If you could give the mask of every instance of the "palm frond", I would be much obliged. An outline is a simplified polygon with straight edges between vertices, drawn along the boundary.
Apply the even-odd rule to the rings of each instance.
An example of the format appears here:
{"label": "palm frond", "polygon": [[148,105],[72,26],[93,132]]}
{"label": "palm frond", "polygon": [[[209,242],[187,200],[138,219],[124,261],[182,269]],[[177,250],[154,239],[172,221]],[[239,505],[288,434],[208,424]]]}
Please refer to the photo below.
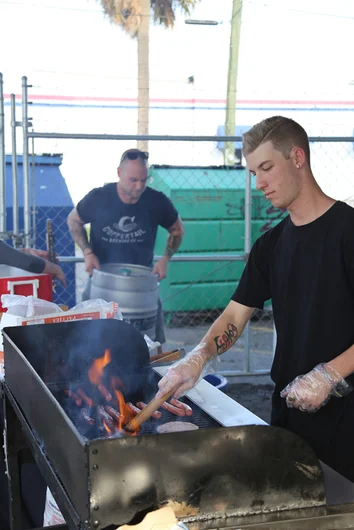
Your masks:
{"label": "palm frond", "polygon": [[105,14],[106,14],[111,22],[120,26],[133,38],[137,36],[141,22],[141,7],[140,0],[100,0],[101,5]]}
{"label": "palm frond", "polygon": [[[133,38],[137,36],[141,22],[141,5],[140,0],[99,0],[104,12],[108,17],[111,22],[120,26]],[[151,6],[153,13],[153,21],[168,28],[173,28],[175,21],[175,14],[178,7],[185,15],[190,15],[192,11],[201,0],[151,0]]]}
{"label": "palm frond", "polygon": [[158,23],[165,26],[167,28],[173,28],[175,21],[175,14],[177,9],[180,8],[184,14],[189,15],[196,5],[200,0],[151,0],[151,6],[153,10],[153,14],[154,22]]}

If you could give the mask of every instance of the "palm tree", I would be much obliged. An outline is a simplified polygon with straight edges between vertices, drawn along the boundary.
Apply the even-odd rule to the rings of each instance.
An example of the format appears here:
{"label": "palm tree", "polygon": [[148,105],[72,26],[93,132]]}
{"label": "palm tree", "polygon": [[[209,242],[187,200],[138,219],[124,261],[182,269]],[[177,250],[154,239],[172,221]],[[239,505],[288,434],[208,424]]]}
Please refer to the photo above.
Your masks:
{"label": "palm tree", "polygon": [[[149,37],[150,17],[151,11],[155,22],[168,28],[174,27],[176,9],[180,8],[184,14],[190,15],[192,10],[200,0],[99,0],[104,12],[109,18],[111,22],[119,26],[133,38],[137,38],[138,46],[138,135],[146,135],[149,131]],[[147,150],[147,142],[138,141],[138,149]]]}

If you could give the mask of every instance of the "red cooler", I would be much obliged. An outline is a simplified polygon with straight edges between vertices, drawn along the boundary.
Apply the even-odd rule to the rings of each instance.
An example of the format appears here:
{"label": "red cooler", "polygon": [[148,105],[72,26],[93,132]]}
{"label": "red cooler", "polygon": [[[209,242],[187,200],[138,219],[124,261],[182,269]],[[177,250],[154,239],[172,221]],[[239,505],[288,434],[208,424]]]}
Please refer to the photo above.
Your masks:
{"label": "red cooler", "polygon": [[[36,274],[25,271],[21,269],[5,265],[0,265],[0,296],[3,294],[14,294],[26,296],[34,296],[34,297],[50,301],[53,299],[52,278],[51,274]],[[0,312],[5,312],[7,309],[2,308],[1,301],[0,302]]]}

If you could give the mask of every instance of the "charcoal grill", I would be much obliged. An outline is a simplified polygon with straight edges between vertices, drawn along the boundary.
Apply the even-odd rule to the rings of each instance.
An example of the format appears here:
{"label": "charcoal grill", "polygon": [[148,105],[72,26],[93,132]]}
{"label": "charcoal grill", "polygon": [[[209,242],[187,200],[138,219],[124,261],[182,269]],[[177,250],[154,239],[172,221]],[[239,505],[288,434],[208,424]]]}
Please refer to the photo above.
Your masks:
{"label": "charcoal grill", "polygon": [[[212,388],[205,381],[185,399],[193,409],[193,417],[184,419],[199,424],[199,431],[156,435],[157,420],[149,420],[139,436],[117,437],[97,437],[97,431],[80,432],[74,414],[67,406],[62,390],[67,383],[85,385],[86,372],[94,357],[101,356],[103,348],[110,348],[112,353],[110,369],[121,377],[130,400],[147,400],[155,394],[160,374],[150,368],[148,349],[140,334],[130,325],[122,321],[99,321],[62,323],[42,326],[6,328],[4,335],[5,367],[4,393],[9,472],[12,496],[18,487],[18,448],[29,447],[71,530],[101,530],[127,523],[149,511],[170,502],[189,508],[179,517],[193,529],[203,530],[232,526],[244,528],[257,522],[257,528],[285,528],[280,524],[286,521],[289,528],[313,528],[314,518],[332,522],[332,527],[321,524],[321,528],[333,528],[334,517],[336,528],[351,528],[348,521],[354,514],[353,504],[347,504],[346,508],[328,507],[323,468],[307,444],[287,431],[262,425],[222,426],[231,424],[232,401],[216,389],[212,389],[215,400],[211,401],[205,388]],[[18,506],[12,505],[13,530],[24,530]],[[223,423],[216,412],[226,400],[227,421]],[[164,411],[163,421],[177,419]],[[299,518],[305,523],[311,521],[312,526],[299,526]],[[297,526],[289,526],[290,519],[297,519]]]}

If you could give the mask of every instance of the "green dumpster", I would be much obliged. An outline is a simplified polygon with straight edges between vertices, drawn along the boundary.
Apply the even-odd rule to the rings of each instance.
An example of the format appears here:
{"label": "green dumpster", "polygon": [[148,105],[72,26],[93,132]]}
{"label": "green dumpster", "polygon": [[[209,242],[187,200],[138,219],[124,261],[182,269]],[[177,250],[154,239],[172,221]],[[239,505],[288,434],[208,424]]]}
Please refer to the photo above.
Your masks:
{"label": "green dumpster", "polygon": [[[219,166],[215,167],[194,167],[160,166],[150,166],[151,186],[167,195],[176,207],[185,225],[185,234],[179,253],[195,256],[211,257],[219,253],[232,255],[244,253],[245,207],[245,184],[246,170],[243,168]],[[168,312],[193,311],[221,309],[226,306],[237,285],[244,267],[244,262],[195,261],[197,262],[170,262],[167,278],[160,283],[160,291],[164,309]],[[256,190],[253,181],[252,186],[252,215],[251,234],[253,242],[264,232],[276,224],[284,215],[284,211],[276,209],[264,198],[263,193]],[[159,227],[155,248],[155,254],[162,255],[166,246],[167,232]]]}

